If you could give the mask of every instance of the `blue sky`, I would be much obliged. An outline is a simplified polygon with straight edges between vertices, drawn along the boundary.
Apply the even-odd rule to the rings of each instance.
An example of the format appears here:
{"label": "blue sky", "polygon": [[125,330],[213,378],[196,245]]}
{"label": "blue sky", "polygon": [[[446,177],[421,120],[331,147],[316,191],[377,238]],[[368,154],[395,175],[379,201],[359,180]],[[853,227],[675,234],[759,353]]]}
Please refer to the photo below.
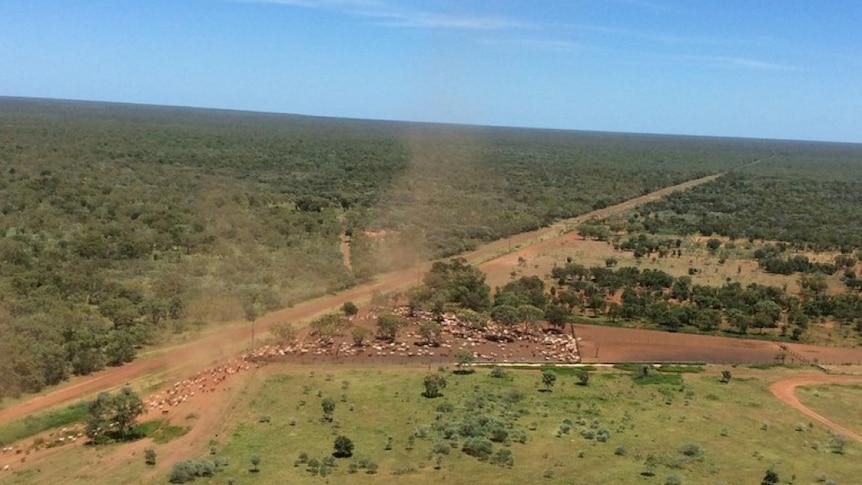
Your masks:
{"label": "blue sky", "polygon": [[862,2],[806,0],[531,0],[454,0],[433,2],[381,0],[3,0],[0,4],[0,95],[80,99],[207,107],[334,116],[609,131],[825,140],[862,142]]}

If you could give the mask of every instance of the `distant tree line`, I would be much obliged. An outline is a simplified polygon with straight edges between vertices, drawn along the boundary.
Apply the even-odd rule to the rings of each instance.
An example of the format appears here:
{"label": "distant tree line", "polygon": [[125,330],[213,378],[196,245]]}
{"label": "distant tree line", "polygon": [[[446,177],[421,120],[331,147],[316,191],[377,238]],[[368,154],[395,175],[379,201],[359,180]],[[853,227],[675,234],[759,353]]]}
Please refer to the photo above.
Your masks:
{"label": "distant tree line", "polygon": [[[812,164],[803,171],[799,167],[791,173],[783,174],[776,168],[778,174],[734,172],[721,177],[714,182],[673,194],[640,207],[629,219],[629,228],[653,233],[694,234],[709,236],[715,234],[734,239],[767,240],[787,242],[794,249],[837,250],[847,253],[862,247],[862,233],[858,229],[862,224],[862,165],[842,164],[840,159],[818,165]],[[835,178],[835,171],[844,170],[840,178]],[[783,161],[770,161],[772,168]]]}

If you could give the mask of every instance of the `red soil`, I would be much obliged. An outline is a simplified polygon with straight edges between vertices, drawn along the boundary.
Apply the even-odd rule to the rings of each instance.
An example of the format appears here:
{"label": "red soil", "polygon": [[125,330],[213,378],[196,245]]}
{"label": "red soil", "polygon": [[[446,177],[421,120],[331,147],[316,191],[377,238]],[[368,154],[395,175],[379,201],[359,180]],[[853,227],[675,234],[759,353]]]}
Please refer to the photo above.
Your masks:
{"label": "red soil", "polygon": [[770,387],[770,391],[780,400],[814,420],[828,427],[834,431],[862,443],[862,434],[838,424],[819,414],[802,404],[795,394],[795,389],[800,386],[824,384],[837,384],[862,383],[862,376],[836,376],[820,374],[808,374],[796,376],[773,383]]}

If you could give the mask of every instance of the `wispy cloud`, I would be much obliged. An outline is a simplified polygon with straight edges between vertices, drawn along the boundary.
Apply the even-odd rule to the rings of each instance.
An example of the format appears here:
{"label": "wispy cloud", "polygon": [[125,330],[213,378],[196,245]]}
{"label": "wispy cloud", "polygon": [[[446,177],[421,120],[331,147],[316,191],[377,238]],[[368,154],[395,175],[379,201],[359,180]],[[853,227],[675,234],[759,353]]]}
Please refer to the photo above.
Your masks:
{"label": "wispy cloud", "polygon": [[672,46],[687,45],[731,45],[740,44],[745,42],[739,39],[731,39],[702,36],[692,36],[680,35],[668,32],[659,32],[655,31],[595,25],[575,24],[577,25],[559,26],[575,32],[580,32],[587,35],[592,34],[602,34],[618,38],[627,38]]}
{"label": "wispy cloud", "polygon": [[481,45],[512,47],[539,50],[562,52],[569,52],[578,50],[582,50],[588,47],[584,44],[563,40],[536,39],[530,38],[513,38],[509,39],[493,38],[486,38],[478,41]]}
{"label": "wispy cloud", "polygon": [[415,11],[389,14],[390,19],[380,22],[381,25],[396,27],[438,29],[469,30],[478,30],[482,31],[524,28],[527,26],[516,20],[503,17],[450,15]]}
{"label": "wispy cloud", "polygon": [[712,67],[721,68],[741,69],[771,71],[797,71],[801,70],[799,67],[747,58],[730,56],[716,56],[706,55],[702,56],[692,55],[687,56],[680,56],[680,60],[698,63]]}
{"label": "wispy cloud", "polygon": [[375,24],[388,27],[427,29],[436,29],[486,31],[527,28],[527,24],[516,19],[502,16],[474,15],[466,14],[448,14],[402,7],[394,5],[378,0],[233,0],[248,3],[268,3],[303,8],[326,10],[357,17],[362,17],[373,20]]}

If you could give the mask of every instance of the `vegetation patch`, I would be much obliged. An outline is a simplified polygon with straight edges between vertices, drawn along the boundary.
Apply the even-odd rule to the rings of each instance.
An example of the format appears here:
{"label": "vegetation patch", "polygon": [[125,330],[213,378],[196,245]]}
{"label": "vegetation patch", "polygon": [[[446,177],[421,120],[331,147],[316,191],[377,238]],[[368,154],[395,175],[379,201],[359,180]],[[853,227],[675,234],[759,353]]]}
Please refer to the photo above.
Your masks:
{"label": "vegetation patch", "polygon": [[86,419],[88,412],[87,402],[80,402],[61,409],[30,415],[25,418],[0,425],[0,447],[45,431],[82,422]]}
{"label": "vegetation patch", "polygon": [[142,423],[135,426],[135,434],[151,438],[156,444],[164,444],[184,435],[191,429],[187,426],[179,426],[170,424],[167,420],[157,420]]}
{"label": "vegetation patch", "polygon": [[671,373],[701,373],[705,371],[705,365],[701,364],[662,364],[655,369],[660,372]]}
{"label": "vegetation patch", "polygon": [[[335,370],[331,380],[299,370],[286,380],[273,377],[236,409],[236,426],[219,451],[231,459],[222,474],[260,483],[314,483],[321,478],[364,483],[408,474],[411,483],[437,483],[445,477],[457,476],[459,480],[545,481],[547,477],[591,476],[603,478],[596,483],[633,483],[647,476],[680,478],[681,483],[757,483],[772,466],[782,476],[815,476],[823,459],[831,459],[830,478],[851,483],[859,450],[853,443],[838,440],[817,424],[796,432],[800,417],[792,409],[776,406],[765,381],[734,379],[728,384],[720,383],[720,372],[706,369],[697,376],[686,373],[659,373],[651,368],[642,380],[659,386],[633,386],[628,379],[607,379],[620,372],[597,370],[587,386],[578,386],[574,379],[557,379],[550,392],[536,392],[544,387],[543,374],[531,369],[506,368],[509,379],[488,378],[489,368],[449,379],[441,398],[425,398],[424,369]],[[321,403],[329,395],[344,392],[338,383],[348,381],[347,399],[355,408],[335,406],[331,421],[323,420]],[[320,397],[289,392],[303,383],[322,392]],[[272,425],[260,426],[257,420],[262,413],[272,417]],[[258,471],[250,471],[249,456],[259,456]],[[648,439],[662,433],[674,436],[670,441]],[[728,437],[751,446],[728,446]],[[771,456],[787,457],[780,464],[770,460]],[[762,414],[749,417],[739,409]],[[817,450],[810,448],[815,441],[822,443]]]}

